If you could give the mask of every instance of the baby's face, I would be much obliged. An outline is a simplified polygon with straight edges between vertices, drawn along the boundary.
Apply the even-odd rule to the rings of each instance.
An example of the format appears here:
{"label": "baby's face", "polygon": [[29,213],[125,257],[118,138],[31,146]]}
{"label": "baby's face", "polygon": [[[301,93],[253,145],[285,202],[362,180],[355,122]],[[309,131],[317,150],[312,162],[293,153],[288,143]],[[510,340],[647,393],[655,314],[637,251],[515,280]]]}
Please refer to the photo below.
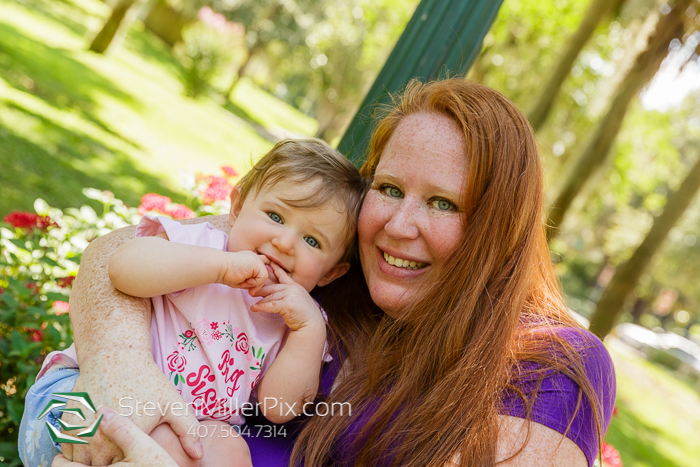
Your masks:
{"label": "baby's face", "polygon": [[[256,196],[253,190],[242,203],[232,202],[232,213],[233,223],[230,233],[228,250],[233,252],[240,251],[252,251],[265,256],[280,266],[299,284],[309,291],[317,285],[323,286],[343,274],[347,269],[346,264],[338,264],[344,252],[346,218],[345,214],[337,201],[332,200],[318,207],[310,208],[292,207],[282,200],[287,199],[302,199],[316,192],[319,182],[312,182],[305,185],[289,182],[280,182],[271,187],[263,187]],[[268,266],[269,282],[278,283],[272,269]]]}

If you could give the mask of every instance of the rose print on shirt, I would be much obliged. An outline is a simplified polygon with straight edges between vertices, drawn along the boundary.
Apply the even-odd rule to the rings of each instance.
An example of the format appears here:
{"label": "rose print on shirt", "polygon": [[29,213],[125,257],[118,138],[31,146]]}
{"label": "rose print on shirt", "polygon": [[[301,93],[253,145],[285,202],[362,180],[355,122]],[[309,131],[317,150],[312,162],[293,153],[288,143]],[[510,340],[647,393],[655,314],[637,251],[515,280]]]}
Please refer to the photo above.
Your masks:
{"label": "rose print on shirt", "polygon": [[194,351],[197,347],[194,341],[198,338],[192,330],[188,330],[183,333],[177,336],[182,340],[177,343],[181,346],[181,350]]}
{"label": "rose print on shirt", "polygon": [[211,327],[206,320],[202,319],[197,324],[195,332],[197,336],[203,344],[210,345],[213,341],[211,334]]}
{"label": "rose print on shirt", "polygon": [[185,383],[185,380],[181,373],[185,370],[185,368],[187,361],[184,355],[180,355],[178,350],[176,350],[166,358],[168,367],[171,371],[169,378],[172,378],[174,374],[173,382],[176,387],[179,382]]}
{"label": "rose print on shirt", "polygon": [[237,336],[235,344],[235,349],[243,353],[248,353],[249,351],[249,341],[248,337],[246,333],[241,333]]}

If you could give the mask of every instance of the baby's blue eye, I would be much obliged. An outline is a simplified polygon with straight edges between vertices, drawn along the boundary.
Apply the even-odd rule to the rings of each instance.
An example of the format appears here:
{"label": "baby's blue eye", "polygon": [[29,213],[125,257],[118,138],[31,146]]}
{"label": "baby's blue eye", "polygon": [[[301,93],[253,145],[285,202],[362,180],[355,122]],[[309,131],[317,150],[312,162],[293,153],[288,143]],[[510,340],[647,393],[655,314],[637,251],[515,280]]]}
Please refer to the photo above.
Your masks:
{"label": "baby's blue eye", "polygon": [[272,212],[268,213],[269,218],[275,222],[278,223],[282,224],[283,222],[281,216],[276,213]]}
{"label": "baby's blue eye", "polygon": [[384,193],[391,197],[398,198],[402,197],[403,195],[401,191],[396,187],[389,185],[385,185],[380,188]]}
{"label": "baby's blue eye", "polygon": [[452,210],[455,208],[454,204],[446,200],[442,199],[438,199],[433,201],[433,205],[438,209],[443,211],[447,211]]}
{"label": "baby's blue eye", "polygon": [[316,248],[320,248],[320,245],[318,241],[312,237],[304,237],[304,239],[308,245],[309,244],[311,247]]}

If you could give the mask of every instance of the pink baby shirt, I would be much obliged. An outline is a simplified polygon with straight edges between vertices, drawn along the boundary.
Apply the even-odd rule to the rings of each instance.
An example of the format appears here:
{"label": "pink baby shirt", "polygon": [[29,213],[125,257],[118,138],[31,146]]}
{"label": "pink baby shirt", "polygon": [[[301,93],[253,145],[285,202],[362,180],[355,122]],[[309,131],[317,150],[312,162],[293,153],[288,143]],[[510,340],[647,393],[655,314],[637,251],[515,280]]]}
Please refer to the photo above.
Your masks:
{"label": "pink baby shirt", "polygon": [[[287,337],[289,329],[280,315],[262,312],[251,312],[250,307],[262,297],[251,297],[246,290],[236,289],[220,284],[209,284],[152,298],[153,308],[150,330],[151,344],[154,361],[176,387],[191,411],[200,420],[222,420],[237,425],[245,422],[239,411],[245,408],[258,383],[278,353]],[[171,242],[215,248],[226,252],[228,244],[228,235],[209,224],[182,225],[166,217],[153,218],[145,215],[137,227],[136,237],[153,236],[165,231]],[[37,380],[52,366],[74,367],[77,359],[73,345],[64,351],[48,354]]]}

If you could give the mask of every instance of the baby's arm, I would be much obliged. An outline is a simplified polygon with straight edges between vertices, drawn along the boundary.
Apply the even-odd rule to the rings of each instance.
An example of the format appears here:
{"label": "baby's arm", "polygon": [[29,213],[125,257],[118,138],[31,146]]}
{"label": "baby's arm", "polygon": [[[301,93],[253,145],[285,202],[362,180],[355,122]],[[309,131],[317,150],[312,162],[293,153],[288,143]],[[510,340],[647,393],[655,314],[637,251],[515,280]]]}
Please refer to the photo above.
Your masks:
{"label": "baby's arm", "polygon": [[265,283],[268,274],[264,264],[270,261],[265,257],[249,251],[235,252],[226,252],[212,248],[169,242],[165,232],[152,237],[140,237],[129,241],[119,248],[112,257],[109,263],[109,276],[115,288],[126,294],[138,297],[152,297],[206,284],[219,283],[238,288],[257,289]]}
{"label": "baby's arm", "polygon": [[304,404],[313,401],[317,393],[326,337],[326,325],[320,309],[304,288],[295,282],[280,268],[271,263],[280,284],[263,287],[260,293],[265,298],[253,306],[250,310],[277,313],[282,315],[291,331],[285,344],[271,365],[258,387],[258,400],[261,402],[263,413],[267,419],[275,423],[283,423],[292,419],[303,412]]}

